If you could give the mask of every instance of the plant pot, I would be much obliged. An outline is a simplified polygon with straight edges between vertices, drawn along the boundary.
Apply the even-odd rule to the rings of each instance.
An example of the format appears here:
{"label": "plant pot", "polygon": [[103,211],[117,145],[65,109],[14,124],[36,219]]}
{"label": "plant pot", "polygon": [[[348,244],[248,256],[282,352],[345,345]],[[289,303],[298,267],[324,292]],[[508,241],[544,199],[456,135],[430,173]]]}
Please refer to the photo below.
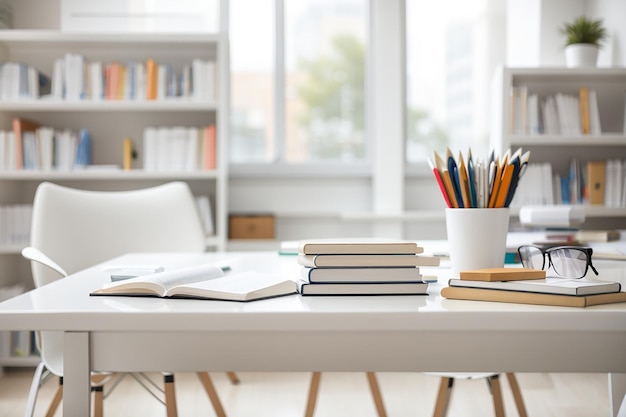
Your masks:
{"label": "plant pot", "polygon": [[597,63],[598,50],[598,46],[591,44],[584,44],[573,44],[569,45],[565,48],[566,66],[571,68],[578,67],[596,67]]}

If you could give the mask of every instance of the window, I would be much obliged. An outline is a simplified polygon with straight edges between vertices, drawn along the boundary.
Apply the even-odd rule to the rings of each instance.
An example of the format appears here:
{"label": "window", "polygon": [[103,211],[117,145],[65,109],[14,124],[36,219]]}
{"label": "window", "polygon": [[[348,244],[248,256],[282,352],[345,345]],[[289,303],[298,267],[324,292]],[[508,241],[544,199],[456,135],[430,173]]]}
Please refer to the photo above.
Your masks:
{"label": "window", "polygon": [[504,62],[506,29],[505,14],[505,2],[485,0],[468,1],[464,0],[407,0],[406,6],[407,66],[407,132],[406,153],[408,162],[420,162],[431,156],[433,151],[445,152],[447,146],[454,152],[466,152],[471,146],[473,154],[487,157],[489,150],[489,101],[491,94],[491,80],[497,65]]}
{"label": "window", "polygon": [[344,161],[363,160],[366,156],[365,125],[365,64],[367,16],[367,0],[232,0],[230,10],[232,139],[230,145],[230,162],[267,163],[276,161],[293,163],[327,161]]}

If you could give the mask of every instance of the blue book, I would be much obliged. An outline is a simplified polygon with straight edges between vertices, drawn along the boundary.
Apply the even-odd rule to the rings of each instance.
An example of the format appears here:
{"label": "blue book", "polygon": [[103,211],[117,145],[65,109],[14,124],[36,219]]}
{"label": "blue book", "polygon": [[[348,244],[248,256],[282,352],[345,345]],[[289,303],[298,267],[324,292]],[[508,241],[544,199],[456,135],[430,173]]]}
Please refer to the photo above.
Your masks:
{"label": "blue book", "polygon": [[75,163],[75,167],[79,168],[83,168],[87,166],[92,164],[91,151],[91,135],[87,129],[81,129],[79,132],[78,144],[76,154]]}

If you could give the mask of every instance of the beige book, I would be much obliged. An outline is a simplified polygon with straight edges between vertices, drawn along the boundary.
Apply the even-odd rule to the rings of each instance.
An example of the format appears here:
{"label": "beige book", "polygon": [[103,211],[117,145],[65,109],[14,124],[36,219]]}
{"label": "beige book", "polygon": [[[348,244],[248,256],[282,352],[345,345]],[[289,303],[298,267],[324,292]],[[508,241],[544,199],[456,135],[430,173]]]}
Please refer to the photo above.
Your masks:
{"label": "beige book", "polygon": [[486,289],[454,287],[446,287],[442,289],[441,294],[444,298],[462,300],[502,302],[525,304],[577,307],[584,307],[596,305],[626,302],[626,292],[620,292],[582,296],[561,295],[523,292],[519,291],[496,290]]}

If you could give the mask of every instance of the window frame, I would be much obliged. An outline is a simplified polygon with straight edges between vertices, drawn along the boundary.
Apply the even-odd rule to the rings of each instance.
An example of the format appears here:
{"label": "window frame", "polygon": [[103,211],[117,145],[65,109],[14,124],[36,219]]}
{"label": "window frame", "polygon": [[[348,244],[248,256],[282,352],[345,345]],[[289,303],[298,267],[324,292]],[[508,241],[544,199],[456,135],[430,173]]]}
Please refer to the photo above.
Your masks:
{"label": "window frame", "polygon": [[289,162],[285,160],[286,145],[286,101],[285,84],[286,70],[285,65],[286,61],[285,6],[285,0],[274,0],[275,29],[274,34],[274,113],[274,134],[275,150],[272,159],[265,163],[253,162],[229,162],[229,175],[235,177],[262,176],[276,177],[283,176],[310,177],[330,177],[335,176],[364,177],[373,176],[373,150],[376,148],[371,130],[371,103],[373,99],[370,65],[372,28],[371,19],[372,2],[381,0],[365,0],[366,14],[365,28],[367,34],[364,94],[365,98],[365,116],[364,129],[366,157],[362,160],[348,161],[331,160],[327,161],[309,161],[301,163]]}

